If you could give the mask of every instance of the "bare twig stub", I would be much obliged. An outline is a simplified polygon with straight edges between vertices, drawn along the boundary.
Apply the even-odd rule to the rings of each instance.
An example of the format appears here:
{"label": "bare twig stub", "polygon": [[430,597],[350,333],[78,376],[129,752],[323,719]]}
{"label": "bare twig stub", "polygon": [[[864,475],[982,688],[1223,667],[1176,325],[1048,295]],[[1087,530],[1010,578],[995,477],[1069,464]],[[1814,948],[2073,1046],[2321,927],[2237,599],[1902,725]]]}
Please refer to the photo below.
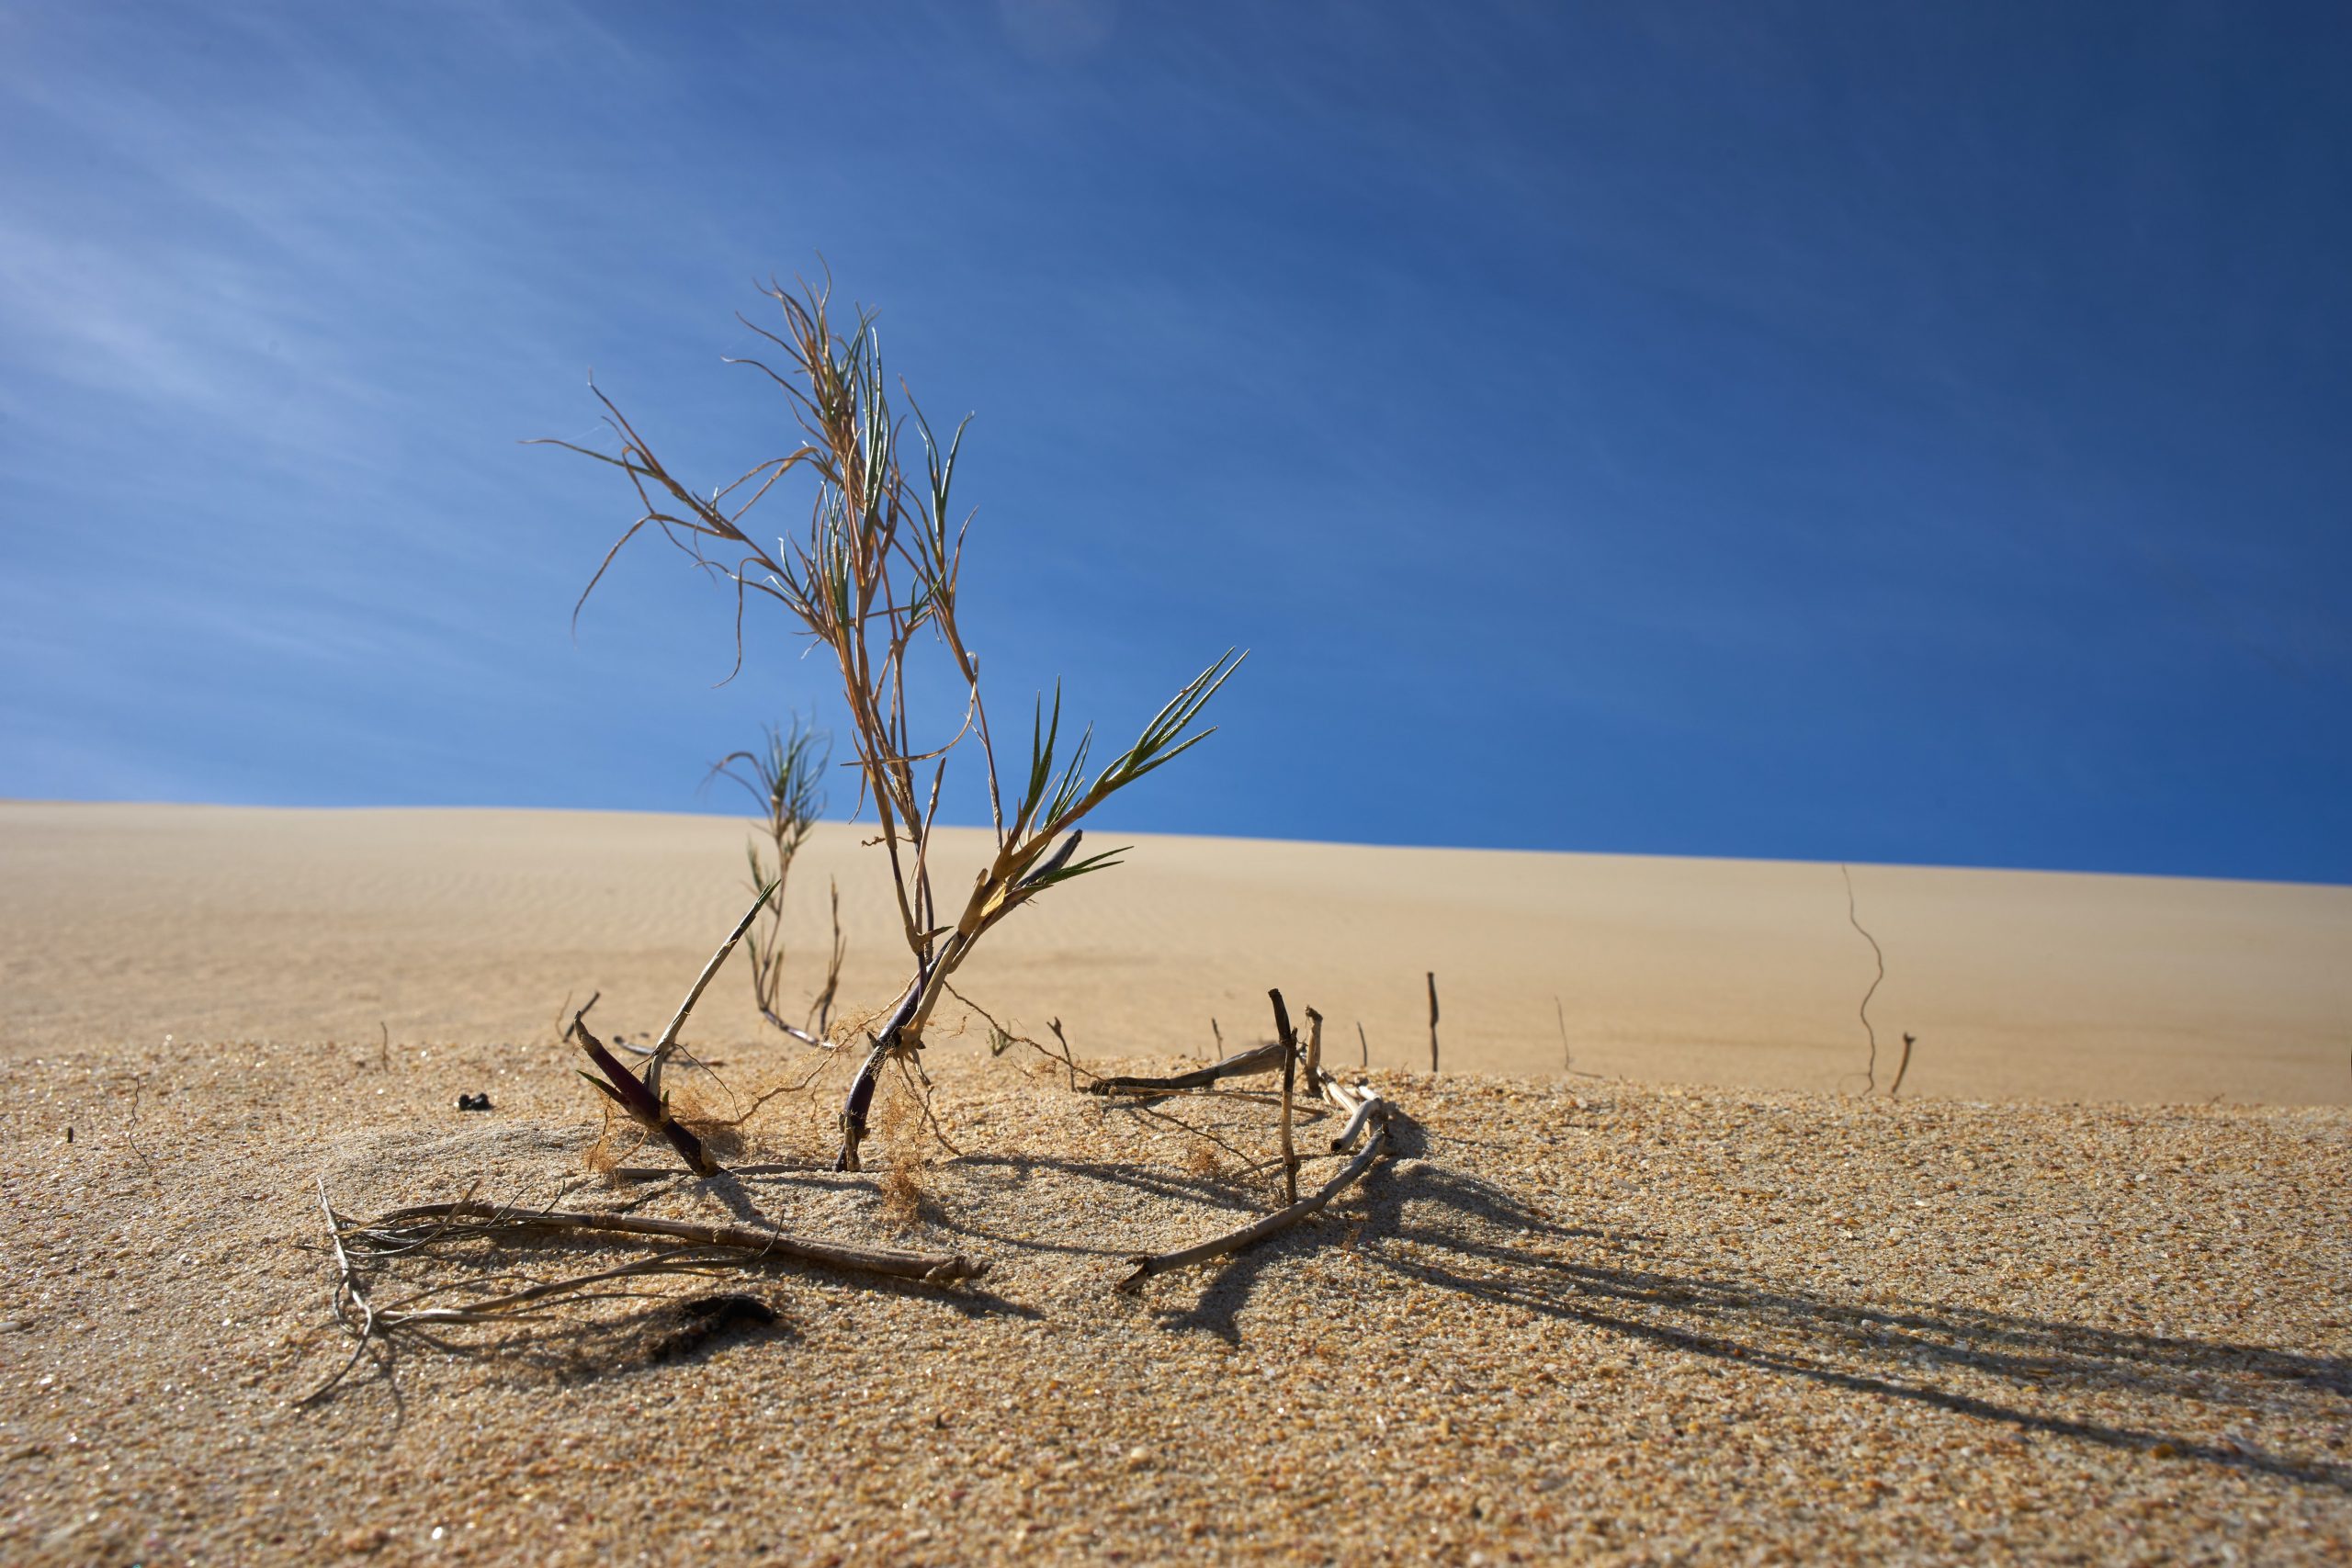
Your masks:
{"label": "bare twig stub", "polygon": [[1908,1069],[1917,1038],[1913,1033],[1906,1032],[1902,1036],[1903,1049],[1896,1074],[1889,1089],[1890,1099],[1899,1098],[1899,1094]]}
{"label": "bare twig stub", "polygon": [[1438,995],[1433,972],[1428,972],[1427,976],[1430,1070],[1433,1077],[1439,1072],[1439,1042],[1438,1028],[1440,1014]]}
{"label": "bare twig stub", "polygon": [[1340,1134],[1331,1140],[1330,1148],[1333,1153],[1346,1153],[1376,1110],[1384,1103],[1374,1095],[1363,1099],[1357,1104],[1349,1120]]}

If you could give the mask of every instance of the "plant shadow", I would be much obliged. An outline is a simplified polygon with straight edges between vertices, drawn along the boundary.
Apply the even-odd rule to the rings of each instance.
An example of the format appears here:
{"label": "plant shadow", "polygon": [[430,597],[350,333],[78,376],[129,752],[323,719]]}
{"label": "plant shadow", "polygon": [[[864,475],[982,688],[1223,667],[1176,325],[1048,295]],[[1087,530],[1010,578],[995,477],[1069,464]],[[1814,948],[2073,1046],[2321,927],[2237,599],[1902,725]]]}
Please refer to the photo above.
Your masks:
{"label": "plant shadow", "polygon": [[[2206,1412],[2192,1424],[2209,1430],[2296,1413],[2322,1430],[2341,1423],[2352,1386],[2352,1360],[2262,1346],[2127,1331],[1929,1301],[1897,1304],[1842,1298],[1815,1288],[1664,1264],[1608,1261],[1607,1252],[1635,1237],[1560,1224],[1496,1182],[1425,1158],[1421,1134],[1400,1117],[1397,1157],[1374,1168],[1356,1192],[1342,1196],[1322,1218],[1224,1262],[1188,1304],[1154,1310],[1159,1327],[1241,1343],[1241,1313],[1269,1270],[1329,1242],[1335,1221],[1381,1244],[1351,1247],[1355,1257],[1405,1282],[1602,1331],[1637,1346],[1713,1359],[1861,1396],[1928,1407],[2007,1426],[2021,1436],[2068,1438],[2109,1449],[2162,1452],[2352,1494],[2352,1467],[2330,1459],[2271,1453],[2247,1441],[2161,1430],[2160,1422],[2182,1425],[2183,1406]],[[2111,1414],[2116,1393],[2144,1409],[2145,1425],[2067,1412],[2065,1392],[2096,1388]]]}

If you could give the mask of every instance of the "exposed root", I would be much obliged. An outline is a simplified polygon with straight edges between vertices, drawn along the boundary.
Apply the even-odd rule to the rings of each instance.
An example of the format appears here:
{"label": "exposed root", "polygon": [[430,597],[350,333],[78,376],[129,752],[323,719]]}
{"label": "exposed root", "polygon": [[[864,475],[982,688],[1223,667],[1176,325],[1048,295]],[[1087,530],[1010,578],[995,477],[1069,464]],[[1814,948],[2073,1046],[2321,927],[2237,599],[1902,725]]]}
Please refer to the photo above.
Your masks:
{"label": "exposed root", "polygon": [[[325,1397],[392,1330],[413,1326],[508,1323],[565,1303],[621,1293],[605,1287],[658,1274],[735,1272],[780,1260],[854,1273],[941,1284],[978,1278],[987,1265],[960,1253],[933,1253],[848,1244],[747,1226],[562,1210],[521,1210],[472,1199],[410,1206],[365,1221],[348,1221],[334,1212],[322,1178],[318,1188],[338,1273],[331,1300],[336,1320],[354,1339],[351,1354],[333,1376],[295,1403],[309,1405]],[[549,1235],[654,1247],[652,1253],[579,1274],[514,1284],[511,1272],[497,1276],[507,1287],[447,1300],[458,1287],[435,1284],[379,1305],[363,1280],[363,1268],[435,1253],[469,1241],[509,1242]]]}
{"label": "exposed root", "polygon": [[879,1188],[884,1219],[893,1227],[902,1230],[913,1227],[922,1218],[929,1198],[922,1180],[923,1163],[920,1156],[910,1151],[900,1151],[892,1156]]}

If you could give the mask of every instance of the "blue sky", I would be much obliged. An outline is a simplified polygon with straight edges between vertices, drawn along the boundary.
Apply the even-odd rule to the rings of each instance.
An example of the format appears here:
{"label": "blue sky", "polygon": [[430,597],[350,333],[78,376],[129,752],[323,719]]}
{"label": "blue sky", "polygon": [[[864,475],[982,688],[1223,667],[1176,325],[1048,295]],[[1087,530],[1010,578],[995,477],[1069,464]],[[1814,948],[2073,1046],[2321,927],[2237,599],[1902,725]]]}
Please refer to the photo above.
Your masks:
{"label": "blue sky", "polygon": [[2352,28],[2335,7],[1057,4],[574,7],[531,5],[0,6],[0,795],[306,804],[481,804],[732,811],[701,770],[788,709],[828,715],[831,675],[773,622],[753,622],[746,672],[729,686],[730,604],[661,547],[626,557],[570,635],[571,601],[630,510],[611,472],[518,439],[594,434],[589,370],[683,470],[718,481],[783,448],[786,412],[752,372],[725,367],[762,276],[830,263],[841,290],[878,307],[889,359],[935,414],[978,412],[958,486],[978,506],[966,610],[1001,715],[1061,672],[1071,707],[1119,739],[1228,643],[1256,650],[1219,704],[1224,732],[1109,812],[1112,828],[1376,841],[2040,866],[2352,882],[2352,99],[2340,87]]}

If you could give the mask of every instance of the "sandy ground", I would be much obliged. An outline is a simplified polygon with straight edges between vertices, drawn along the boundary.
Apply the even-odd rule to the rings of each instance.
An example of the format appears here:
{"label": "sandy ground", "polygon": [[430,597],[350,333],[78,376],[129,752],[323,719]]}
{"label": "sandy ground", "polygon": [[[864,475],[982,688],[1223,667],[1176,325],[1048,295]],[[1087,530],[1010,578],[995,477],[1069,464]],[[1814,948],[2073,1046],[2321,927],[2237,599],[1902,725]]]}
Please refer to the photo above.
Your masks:
{"label": "sandy ground", "polygon": [[[602,985],[606,1027],[654,1030],[733,909],[738,833],[723,821],[491,813],[284,813],[1,807],[0,1561],[39,1562],[1121,1561],[2344,1561],[2352,1556],[2352,1119],[2343,1097],[2345,891],[1858,868],[1862,912],[1891,960],[1881,1030],[1917,1030],[1923,1053],[1901,1103],[1838,1092],[1861,1045],[1849,1010],[1872,972],[1834,869],[1149,840],[1125,873],[1059,894],[971,988],[1004,1017],[1061,1016],[1084,1060],[1197,1052],[1211,1011],[1250,1039],[1269,981],[1333,1019],[1333,1057],[1364,1019],[1380,1085],[1406,1113],[1396,1155],[1311,1224],[1240,1258],[1115,1292],[1126,1256],[1217,1232],[1278,1201],[1271,1108],[1238,1094],[1165,1102],[1185,1126],[1080,1094],[1025,1047],[993,1060],[968,1036],[933,1052],[944,1150],[897,1107],[857,1177],[826,1171],[831,1083],[762,1105],[729,1177],[605,1181],[586,1170],[601,1125],[550,1027],[556,1000]],[[676,1276],[530,1322],[399,1336],[320,1402],[299,1404],[348,1354],[330,1317],[321,1179],[346,1214],[460,1194],[708,1218],[972,1254],[990,1271],[967,1286],[876,1285],[782,1264],[718,1280]],[[374,1299],[608,1266],[631,1251],[443,1247],[371,1271]],[[794,1081],[813,1055],[757,1041],[725,987],[695,1035],[729,1086],[688,1080],[717,1109]],[[1419,971],[1440,969],[1448,1073],[1420,1073]],[[845,888],[859,987],[887,987],[876,909]],[[775,1315],[697,1339],[688,1299],[746,1293]],[[1558,991],[1580,1072],[1559,1072]]]}

